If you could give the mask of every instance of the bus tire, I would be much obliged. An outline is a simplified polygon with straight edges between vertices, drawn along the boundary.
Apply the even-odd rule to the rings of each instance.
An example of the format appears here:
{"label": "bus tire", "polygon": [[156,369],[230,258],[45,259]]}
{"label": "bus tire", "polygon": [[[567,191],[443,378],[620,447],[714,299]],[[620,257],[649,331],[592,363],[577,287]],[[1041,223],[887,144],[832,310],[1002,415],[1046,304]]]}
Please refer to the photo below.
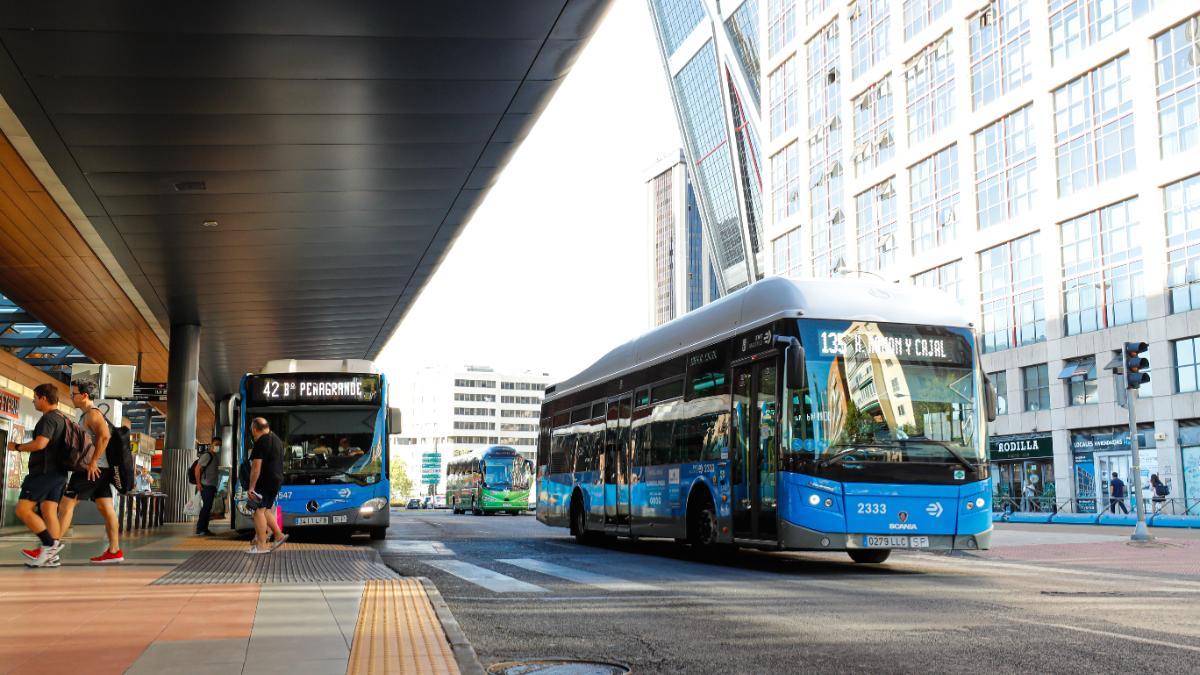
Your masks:
{"label": "bus tire", "polygon": [[887,560],[891,553],[891,549],[851,549],[846,552],[855,563],[866,564],[875,564],[882,563]]}
{"label": "bus tire", "polygon": [[581,497],[577,494],[571,499],[570,516],[570,532],[574,537],[577,544],[586,545],[593,543],[596,538],[586,529],[586,515],[581,503]]}
{"label": "bus tire", "polygon": [[470,508],[472,515],[478,516],[483,515],[484,512],[482,510],[473,500]]}
{"label": "bus tire", "polygon": [[714,505],[712,498],[706,489],[700,489],[689,499],[686,523],[688,543],[697,550],[708,551],[716,551],[719,528]]}
{"label": "bus tire", "polygon": [[387,527],[372,527],[369,531],[370,538],[373,540],[382,540],[386,538]]}

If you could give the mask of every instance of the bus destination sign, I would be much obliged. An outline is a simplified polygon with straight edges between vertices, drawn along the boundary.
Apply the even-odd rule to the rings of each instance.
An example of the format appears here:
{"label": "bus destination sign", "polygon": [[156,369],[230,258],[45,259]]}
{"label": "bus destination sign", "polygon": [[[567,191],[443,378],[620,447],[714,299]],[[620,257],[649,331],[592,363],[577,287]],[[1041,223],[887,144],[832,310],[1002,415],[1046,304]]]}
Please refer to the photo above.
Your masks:
{"label": "bus destination sign", "polygon": [[380,399],[380,377],[373,374],[356,375],[340,374],[299,373],[295,374],[261,375],[250,377],[247,386],[247,394],[252,404],[378,404]]}

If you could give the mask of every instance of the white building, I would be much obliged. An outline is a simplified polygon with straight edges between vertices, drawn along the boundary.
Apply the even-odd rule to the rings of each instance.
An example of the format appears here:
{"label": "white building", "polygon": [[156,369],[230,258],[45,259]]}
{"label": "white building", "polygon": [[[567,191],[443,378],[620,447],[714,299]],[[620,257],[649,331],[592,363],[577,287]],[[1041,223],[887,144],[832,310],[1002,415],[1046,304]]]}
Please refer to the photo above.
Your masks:
{"label": "white building", "polygon": [[651,263],[649,280],[652,296],[650,306],[650,326],[661,325],[720,297],[718,283],[704,235],[700,211],[693,188],[687,174],[686,163],[682,151],[665,154],[647,170],[647,217]]}
{"label": "white building", "polygon": [[[1107,503],[1107,476],[1115,471],[1128,482],[1131,460],[1125,416],[1104,367],[1126,339],[1148,341],[1153,381],[1137,405],[1144,475],[1156,471],[1171,487],[1172,509],[1200,508],[1200,99],[1200,17],[1197,3],[1160,0],[856,0],[773,0],[762,3],[762,35],[765,209],[774,274],[827,277],[838,267],[941,288],[955,294],[978,326],[985,367],[999,386],[1004,414],[991,426],[997,497],[1017,497],[1028,482],[1061,510],[1093,511]],[[754,1],[720,3],[720,11],[730,16]]]}
{"label": "white building", "polygon": [[[547,372],[535,371],[506,371],[484,366],[466,366],[459,368],[431,367],[391,380],[392,404],[402,410],[402,433],[391,438],[392,456],[403,459],[414,488],[423,484],[422,467],[426,455],[437,454],[440,465],[436,492],[445,493],[446,464],[456,456],[497,444],[512,446],[532,461],[536,461],[536,447],[541,405],[545,389],[552,380]],[[421,488],[416,491],[426,495],[428,490]]]}

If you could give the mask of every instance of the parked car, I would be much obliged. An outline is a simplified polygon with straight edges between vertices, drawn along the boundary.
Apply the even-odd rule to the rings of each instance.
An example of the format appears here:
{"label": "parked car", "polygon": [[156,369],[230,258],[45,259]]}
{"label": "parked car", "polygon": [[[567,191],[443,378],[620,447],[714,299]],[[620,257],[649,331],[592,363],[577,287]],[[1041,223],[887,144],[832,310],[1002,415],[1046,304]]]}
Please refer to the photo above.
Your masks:
{"label": "parked car", "polygon": [[411,510],[422,509],[422,503],[421,499],[417,498],[412,498],[408,500],[406,508]]}

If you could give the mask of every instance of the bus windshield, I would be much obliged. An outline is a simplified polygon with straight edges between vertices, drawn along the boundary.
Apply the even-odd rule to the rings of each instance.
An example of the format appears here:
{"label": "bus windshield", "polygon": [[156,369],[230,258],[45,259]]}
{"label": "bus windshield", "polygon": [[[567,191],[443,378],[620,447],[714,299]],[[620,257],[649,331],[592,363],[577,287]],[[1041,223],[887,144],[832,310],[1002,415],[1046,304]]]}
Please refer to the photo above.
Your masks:
{"label": "bus windshield", "polygon": [[249,411],[248,419],[262,417],[268,420],[272,431],[282,439],[284,448],[284,484],[299,484],[356,483],[362,485],[373,484],[381,480],[381,445],[376,443],[375,428],[379,408],[339,409],[321,408],[317,409],[296,409],[285,411]]}
{"label": "bus windshield", "polygon": [[528,461],[521,457],[502,457],[483,460],[483,480],[486,486],[491,488],[506,487],[513,489],[525,489],[529,487],[529,476]]}
{"label": "bus windshield", "polygon": [[977,386],[972,334],[965,329],[894,324],[824,320],[800,320],[801,334],[807,362],[807,388],[793,392],[793,451],[812,453],[818,467],[841,462],[914,462],[960,464],[969,470],[985,459],[980,418],[976,413]]}

